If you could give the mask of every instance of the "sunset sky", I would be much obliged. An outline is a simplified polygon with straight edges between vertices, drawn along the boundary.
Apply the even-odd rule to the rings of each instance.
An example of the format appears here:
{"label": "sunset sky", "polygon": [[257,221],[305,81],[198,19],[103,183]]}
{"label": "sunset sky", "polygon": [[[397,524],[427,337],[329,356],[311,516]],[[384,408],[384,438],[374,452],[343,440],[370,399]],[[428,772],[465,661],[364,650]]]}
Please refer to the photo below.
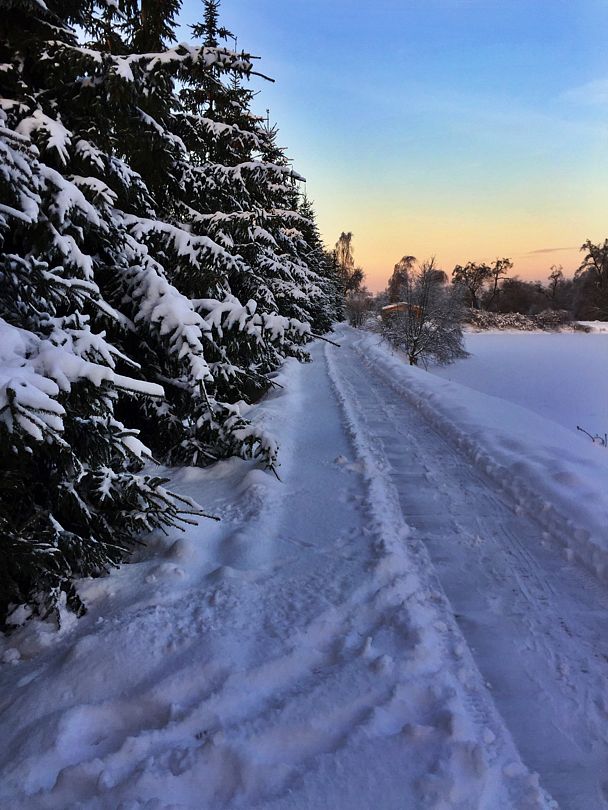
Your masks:
{"label": "sunset sky", "polygon": [[[221,21],[238,35],[238,47],[262,57],[258,69],[276,79],[276,84],[259,83],[258,111],[268,108],[297,170],[305,176],[326,244],[333,245],[342,230],[354,232],[355,260],[364,268],[369,289],[383,289],[395,263],[406,253],[422,259],[435,255],[440,266],[450,273],[455,263],[509,256],[516,262],[514,272],[525,278],[546,278],[551,264],[562,264],[569,274],[580,264],[578,249],[585,239],[602,240],[608,235],[605,198],[608,185],[608,51],[603,41],[608,25],[607,0],[401,0],[223,0]],[[203,4],[184,0],[183,23],[194,22]]]}

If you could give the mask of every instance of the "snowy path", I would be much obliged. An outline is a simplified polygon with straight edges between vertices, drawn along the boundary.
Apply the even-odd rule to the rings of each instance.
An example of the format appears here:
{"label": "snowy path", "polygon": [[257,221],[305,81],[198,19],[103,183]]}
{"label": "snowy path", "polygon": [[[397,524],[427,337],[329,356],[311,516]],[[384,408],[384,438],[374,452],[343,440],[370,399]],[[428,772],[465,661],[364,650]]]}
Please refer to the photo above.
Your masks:
{"label": "snowy path", "polygon": [[558,798],[563,809],[601,809],[607,762],[606,644],[601,640],[608,613],[604,590],[541,545],[541,532],[527,516],[515,513],[424,420],[357,351],[358,337],[343,329],[341,349],[315,345],[312,365],[289,364],[281,376],[287,387],[256,407],[256,417],[275,431],[282,446],[282,482],[238,459],[178,474],[174,485],[224,516],[221,525],[206,523],[182,537],[158,538],[138,562],[80,588],[91,609],[83,620],[66,622],[58,641],[42,624],[25,626],[0,647],[8,664],[0,669],[0,806],[14,810],[80,808],[91,810],[203,810],[207,808],[379,810],[531,810],[555,806],[544,790]]}
{"label": "snowy path", "polygon": [[429,552],[439,578],[480,669],[490,686],[497,706],[510,729],[527,765],[540,773],[541,781],[564,808],[608,807],[608,594],[590,574],[564,560],[532,518],[498,497],[492,484],[482,479],[474,468],[391,387],[390,380],[358,353],[347,348],[340,366],[370,434],[376,437],[398,490],[405,520],[416,529]]}

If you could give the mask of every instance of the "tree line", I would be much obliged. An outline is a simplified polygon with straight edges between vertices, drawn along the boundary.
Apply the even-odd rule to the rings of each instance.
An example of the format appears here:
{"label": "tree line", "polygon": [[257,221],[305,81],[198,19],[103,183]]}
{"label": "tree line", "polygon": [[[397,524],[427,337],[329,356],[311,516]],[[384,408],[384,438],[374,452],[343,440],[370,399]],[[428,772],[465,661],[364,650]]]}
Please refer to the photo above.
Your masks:
{"label": "tree line", "polygon": [[273,384],[270,375],[289,356],[305,360],[307,342],[328,330],[341,311],[344,286],[322,244],[312,206],[301,190],[303,182],[280,146],[277,128],[253,111],[250,78],[257,74],[254,56],[226,47],[230,32],[220,25],[218,0],[205,0],[190,43],[175,44],[180,0],[18,0],[4,5],[0,26],[0,327],[0,621],[18,604],[29,604],[31,611],[45,616],[64,600],[76,611],[84,610],[73,584],[75,577],[100,574],[126,558],[144,532],[198,519],[205,509],[165,488],[166,481],[144,466],[150,463],[205,465],[233,454],[276,468],[277,444],[244,417],[239,403],[255,401]]}
{"label": "tree line", "polygon": [[[511,273],[514,266],[510,258],[498,258],[492,263],[470,261],[463,265],[456,265],[449,275],[433,266],[443,284],[451,283],[460,289],[464,308],[505,314],[516,313],[533,316],[550,311],[563,320],[608,320],[608,238],[602,243],[595,244],[588,239],[581,247],[582,261],[571,278],[566,277],[562,266],[552,265],[545,281],[526,281]],[[374,295],[364,286],[364,270],[354,267],[352,256],[352,234],[341,234],[333,254],[333,260],[341,276],[351,275],[354,283],[345,287],[347,313],[351,323],[356,326],[361,325],[370,311],[378,311],[385,305],[408,299],[408,281],[418,265],[415,257],[406,254],[395,266],[384,291]],[[349,260],[344,262],[344,238],[348,236]]]}
{"label": "tree line", "polygon": [[463,266],[457,265],[452,272],[452,281],[463,286],[466,292],[465,300],[471,308],[501,313],[519,313],[527,315],[536,315],[546,310],[562,311],[567,318],[585,320],[608,320],[608,239],[602,244],[595,244],[588,240],[580,247],[584,257],[572,278],[567,278],[561,266],[552,265],[545,281],[527,281],[509,275],[514,266],[510,259],[499,259],[490,264],[470,262]]}

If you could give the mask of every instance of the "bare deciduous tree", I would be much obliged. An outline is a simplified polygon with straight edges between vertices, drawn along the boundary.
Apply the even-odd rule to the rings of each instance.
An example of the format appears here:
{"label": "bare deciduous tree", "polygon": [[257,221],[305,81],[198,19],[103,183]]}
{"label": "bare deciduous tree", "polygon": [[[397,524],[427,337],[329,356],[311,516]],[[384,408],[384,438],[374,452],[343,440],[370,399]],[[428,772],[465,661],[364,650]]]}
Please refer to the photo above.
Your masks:
{"label": "bare deciduous tree", "polygon": [[562,266],[552,265],[550,269],[552,269],[548,277],[549,285],[548,283],[549,294],[552,301],[556,300],[558,288],[564,283],[564,275]]}
{"label": "bare deciduous tree", "polygon": [[452,272],[452,280],[455,285],[460,285],[465,288],[468,294],[470,306],[474,309],[479,309],[479,303],[478,296],[484,285],[492,276],[492,270],[487,264],[477,264],[473,262],[468,262],[465,266],[457,265]]}
{"label": "bare deciduous tree", "polygon": [[349,293],[345,301],[345,308],[350,326],[359,327],[363,326],[369,314],[373,308],[373,298],[367,287],[362,287],[356,291]]}
{"label": "bare deciduous tree", "polygon": [[390,303],[395,303],[399,301],[401,288],[411,270],[412,270],[417,259],[413,256],[404,256],[395,266],[392,274],[389,280],[387,289]]}
{"label": "bare deciduous tree", "polygon": [[382,333],[389,342],[407,355],[410,365],[417,365],[421,360],[425,366],[429,359],[439,364],[446,364],[467,356],[463,343],[462,325],[463,305],[461,287],[446,284],[446,276],[435,268],[434,258],[416,268],[412,267],[401,287],[401,300],[406,306],[404,311],[388,316],[382,326]]}
{"label": "bare deciduous tree", "polygon": [[352,244],[353,236],[352,232],[342,232],[334,248],[334,261],[338,274],[341,279],[345,295],[358,291],[363,281],[364,273],[362,269],[355,266],[354,257],[354,253]]}
{"label": "bare deciduous tree", "polygon": [[499,294],[499,284],[500,280],[506,278],[508,271],[514,268],[513,262],[508,258],[497,259],[490,267],[490,277],[492,280],[492,287],[490,296],[487,304],[488,308],[493,308],[494,303]]}

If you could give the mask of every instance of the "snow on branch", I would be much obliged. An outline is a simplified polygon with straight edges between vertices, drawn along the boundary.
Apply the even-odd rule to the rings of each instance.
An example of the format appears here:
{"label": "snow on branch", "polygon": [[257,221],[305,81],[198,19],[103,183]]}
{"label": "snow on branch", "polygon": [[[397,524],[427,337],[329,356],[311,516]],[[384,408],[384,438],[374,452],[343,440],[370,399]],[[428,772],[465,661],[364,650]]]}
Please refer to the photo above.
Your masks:
{"label": "snow on branch", "polygon": [[197,66],[208,68],[214,67],[227,71],[234,71],[247,76],[254,75],[273,81],[259,72],[253,71],[252,58],[244,53],[239,54],[226,48],[215,48],[181,43],[174,47],[161,52],[151,53],[121,55],[93,49],[85,46],[74,45],[58,40],[52,40],[47,43],[47,50],[41,54],[41,60],[52,60],[56,58],[54,51],[57,48],[81,57],[82,61],[89,66],[89,70],[93,70],[97,67],[107,67],[118,76],[128,82],[134,81],[133,69],[135,66],[150,73],[159,67],[165,72],[171,68],[178,69],[187,69]]}
{"label": "snow on branch", "polygon": [[131,267],[125,273],[133,298],[137,305],[135,324],[146,323],[155,327],[158,331],[159,336],[166,339],[172,352],[178,360],[187,362],[191,384],[196,388],[200,388],[213,379],[204,355],[202,336],[211,329],[203,318],[194,310],[191,301],[170,284],[151,260],[143,266]]}
{"label": "snow on branch", "polygon": [[198,269],[202,269],[210,263],[221,261],[224,266],[232,270],[237,270],[241,268],[239,260],[231,255],[207,236],[195,236],[182,227],[158,220],[149,219],[125,214],[124,221],[133,237],[138,240],[145,241],[146,237],[163,236],[171,245],[178,257],[186,258],[189,264]]}
{"label": "snow on branch", "polygon": [[[114,351],[105,341],[103,335],[95,335],[82,329],[74,335],[67,330],[58,330],[53,339],[42,339],[32,333],[14,326],[0,318],[0,420],[12,434],[17,428],[39,442],[47,436],[60,443],[65,410],[58,400],[61,393],[69,393],[74,384],[87,381],[97,387],[106,383],[133,393],[154,397],[164,397],[164,389],[159,385],[129,378],[115,373],[112,355]],[[96,353],[108,366],[85,359],[83,355]],[[136,454],[141,458],[142,450]]]}
{"label": "snow on branch", "polygon": [[273,313],[257,313],[257,305],[254,300],[250,300],[244,305],[234,296],[228,295],[221,301],[214,299],[196,299],[191,302],[195,308],[206,313],[205,320],[209,327],[215,330],[219,337],[223,336],[225,330],[237,330],[242,331],[256,338],[259,343],[269,340],[275,343],[279,343],[285,340],[288,336],[306,339],[311,336],[311,328],[309,323]]}
{"label": "snow on branch", "polygon": [[178,149],[182,156],[187,155],[187,149],[182,139],[162,126],[150,115],[137,106],[136,112],[142,123],[151,129],[162,139]]}
{"label": "snow on branch", "polygon": [[176,120],[182,125],[191,127],[195,126],[206,135],[211,137],[216,140],[223,138],[229,140],[236,139],[242,143],[246,143],[254,150],[259,150],[261,147],[261,140],[257,133],[253,131],[246,130],[236,124],[227,123],[219,121],[203,116],[196,115],[192,113],[185,114],[176,114]]}
{"label": "snow on branch", "polygon": [[[33,156],[30,151],[31,147],[29,139],[1,126],[0,129],[0,184],[3,188],[3,193],[11,195],[10,205],[6,195],[0,207],[0,225],[7,221],[2,214],[27,223],[33,223],[38,217],[41,203],[39,181],[34,175],[31,163]],[[0,111],[0,122],[4,114]]]}
{"label": "snow on branch", "polygon": [[40,135],[45,149],[49,150],[54,149],[57,153],[62,164],[66,166],[69,156],[68,149],[71,145],[72,135],[63,125],[60,119],[52,119],[38,108],[31,115],[21,120],[15,129],[18,134],[34,139],[33,135]]}
{"label": "snow on branch", "polygon": [[98,228],[103,228],[103,224],[98,211],[86,198],[77,186],[62,176],[59,172],[44,164],[40,164],[39,167],[41,176],[49,185],[54,186],[56,190],[49,208],[56,222],[63,225],[74,210],[92,225]]}

